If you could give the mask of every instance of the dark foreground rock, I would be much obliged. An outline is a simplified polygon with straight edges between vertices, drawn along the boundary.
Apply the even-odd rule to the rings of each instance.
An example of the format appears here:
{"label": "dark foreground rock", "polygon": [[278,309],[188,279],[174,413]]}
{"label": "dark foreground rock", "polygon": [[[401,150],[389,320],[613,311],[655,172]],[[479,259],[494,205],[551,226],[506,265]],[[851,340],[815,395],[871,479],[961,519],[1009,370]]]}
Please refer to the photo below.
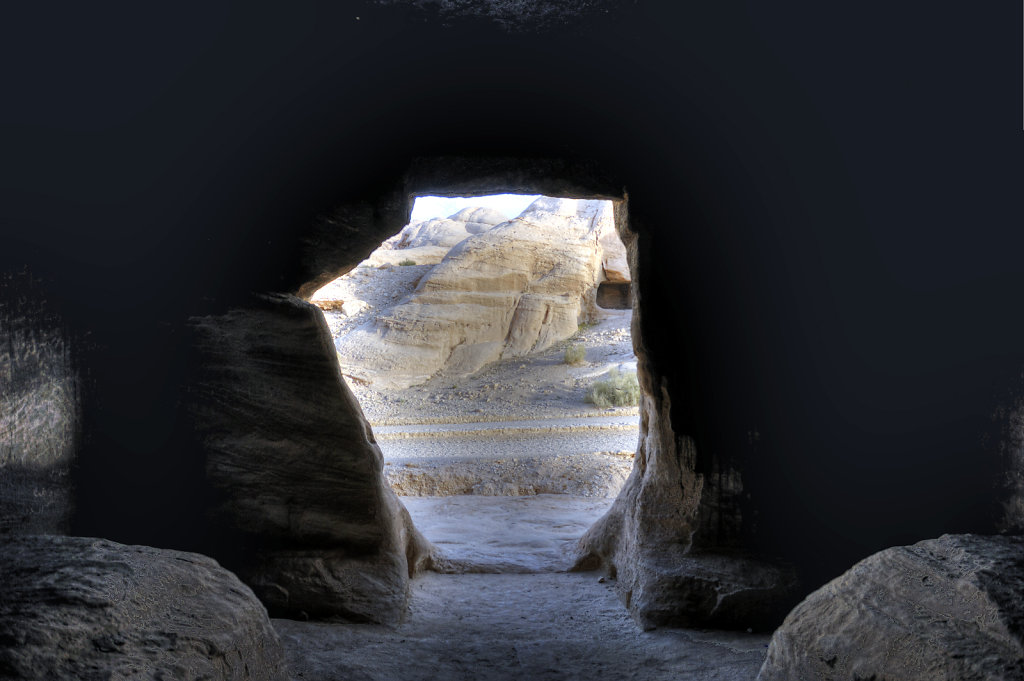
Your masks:
{"label": "dark foreground rock", "polygon": [[100,539],[30,535],[9,539],[0,546],[0,583],[4,592],[0,604],[0,679],[177,679],[286,680],[282,647],[262,605],[245,585],[210,558],[196,554],[137,546],[127,546]]}
{"label": "dark foreground rock", "polygon": [[772,639],[766,661],[758,677],[759,681],[800,681],[871,679],[875,681],[925,681],[1018,680],[1024,678],[1024,537],[988,537],[973,535],[947,535],[908,546],[891,548],[870,556],[805,599],[791,612]]}

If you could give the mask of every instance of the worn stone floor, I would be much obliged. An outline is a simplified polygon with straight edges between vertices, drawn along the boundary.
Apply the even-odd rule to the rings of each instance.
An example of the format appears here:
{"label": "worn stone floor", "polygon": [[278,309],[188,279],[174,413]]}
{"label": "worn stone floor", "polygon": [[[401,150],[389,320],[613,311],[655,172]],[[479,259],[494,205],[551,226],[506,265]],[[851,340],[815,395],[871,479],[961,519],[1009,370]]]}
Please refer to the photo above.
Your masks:
{"label": "worn stone floor", "polygon": [[273,620],[285,647],[293,681],[410,681],[595,680],[686,681],[691,680],[751,681],[764,660],[769,635],[763,634],[664,629],[643,632],[633,623],[616,596],[612,582],[601,582],[597,573],[470,574],[447,575],[428,573],[413,582],[408,621],[393,629],[372,625],[336,624]]}
{"label": "worn stone floor", "polygon": [[273,621],[283,640],[293,681],[519,680],[697,680],[748,681],[754,679],[764,659],[769,638],[768,634],[662,629],[644,632],[635,625],[616,595],[614,584],[595,573],[565,573],[575,541],[612,501],[557,495],[522,497],[473,496],[406,499],[420,528],[448,559],[447,568],[467,571],[461,574],[426,573],[413,581],[408,618],[395,629],[372,625]]}

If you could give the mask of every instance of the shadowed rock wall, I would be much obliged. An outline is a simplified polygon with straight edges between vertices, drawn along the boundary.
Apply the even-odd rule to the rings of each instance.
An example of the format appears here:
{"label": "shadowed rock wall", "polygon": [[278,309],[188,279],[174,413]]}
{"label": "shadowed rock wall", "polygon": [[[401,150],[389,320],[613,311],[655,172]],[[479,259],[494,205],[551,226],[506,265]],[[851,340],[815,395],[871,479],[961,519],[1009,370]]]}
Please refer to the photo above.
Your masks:
{"label": "shadowed rock wall", "polygon": [[205,457],[213,531],[219,538],[210,549],[246,581],[274,614],[290,616],[339,616],[358,621],[394,623],[402,618],[406,604],[408,580],[427,558],[429,546],[412,526],[408,513],[383,479],[381,453],[354,397],[340,376],[327,326],[318,308],[290,296],[263,297],[248,307],[194,320],[200,379],[190,396]]}
{"label": "shadowed rock wall", "polygon": [[45,294],[29,273],[0,274],[0,534],[61,534],[67,531],[73,504],[71,469],[77,455],[79,420],[78,380],[71,362],[71,350],[59,318],[48,309]]}
{"label": "shadowed rock wall", "polygon": [[641,243],[648,237],[631,230],[625,205],[617,210],[617,227],[627,250],[635,294],[632,332],[642,393],[640,435],[633,471],[610,511],[586,533],[577,546],[576,570],[602,568],[617,579],[616,586],[632,616],[645,628],[665,624],[680,626],[769,627],[792,605],[798,582],[791,568],[748,554],[740,499],[744,492],[742,472],[734,463],[699,448],[692,434],[674,431],[672,419],[672,391],[645,339],[659,333],[651,321],[660,312],[644,303],[648,277],[640,262]]}

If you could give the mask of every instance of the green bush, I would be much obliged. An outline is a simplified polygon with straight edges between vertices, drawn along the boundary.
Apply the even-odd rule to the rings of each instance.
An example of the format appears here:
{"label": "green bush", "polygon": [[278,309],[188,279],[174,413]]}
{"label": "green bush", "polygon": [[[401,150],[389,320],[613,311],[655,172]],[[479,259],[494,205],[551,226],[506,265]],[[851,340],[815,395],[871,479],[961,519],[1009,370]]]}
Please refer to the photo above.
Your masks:
{"label": "green bush", "polygon": [[578,365],[583,364],[585,360],[586,350],[585,346],[581,344],[575,344],[567,347],[564,354],[564,363],[571,365]]}
{"label": "green bush", "polygon": [[585,401],[601,408],[612,406],[638,406],[640,391],[636,372],[623,373],[616,369],[612,369],[599,380],[592,384],[585,394]]}
{"label": "green bush", "polygon": [[404,259],[398,263],[398,265],[403,266],[412,266],[417,265],[415,261],[411,259]]}

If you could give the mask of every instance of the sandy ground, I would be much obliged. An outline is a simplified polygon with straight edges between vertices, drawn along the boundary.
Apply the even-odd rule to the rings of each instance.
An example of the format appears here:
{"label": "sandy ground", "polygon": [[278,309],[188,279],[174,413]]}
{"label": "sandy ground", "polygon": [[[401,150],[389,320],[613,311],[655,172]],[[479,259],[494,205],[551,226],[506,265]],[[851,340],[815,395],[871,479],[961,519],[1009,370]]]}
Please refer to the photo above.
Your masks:
{"label": "sandy ground", "polygon": [[682,681],[691,680],[752,681],[762,663],[770,636],[762,634],[660,629],[644,632],[636,627],[616,597],[611,582],[602,582],[595,573],[563,573],[555,574],[474,574],[452,575],[428,574],[414,581],[408,621],[394,629],[371,625],[346,625],[273,620],[281,637],[294,681],[413,681],[594,680]]}
{"label": "sandy ground", "polygon": [[436,571],[455,573],[467,572],[490,573],[565,572],[571,567],[572,550],[581,535],[606,512],[609,505],[603,497],[597,499],[561,494],[541,494],[530,496],[458,496],[407,498],[402,500],[417,520],[417,527],[432,541],[442,557]]}

